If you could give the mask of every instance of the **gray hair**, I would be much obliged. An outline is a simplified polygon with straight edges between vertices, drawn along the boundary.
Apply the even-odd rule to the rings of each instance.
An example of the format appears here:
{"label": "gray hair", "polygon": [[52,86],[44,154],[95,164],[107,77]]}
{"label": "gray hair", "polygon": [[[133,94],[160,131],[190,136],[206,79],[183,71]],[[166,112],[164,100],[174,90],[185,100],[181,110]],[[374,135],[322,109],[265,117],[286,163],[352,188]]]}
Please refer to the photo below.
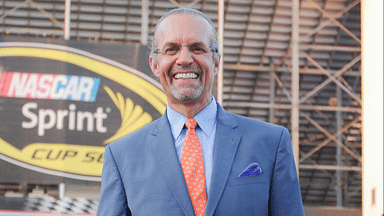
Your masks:
{"label": "gray hair", "polygon": [[165,18],[174,14],[187,14],[196,15],[201,17],[205,19],[209,23],[213,33],[213,35],[211,38],[211,45],[214,49],[213,54],[214,52],[214,61],[215,63],[219,61],[220,55],[217,50],[218,45],[217,32],[212,21],[206,15],[201,12],[200,11],[188,8],[177,8],[179,9],[174,9],[168,12],[160,18],[154,30],[154,38],[153,40],[149,42],[150,56],[151,57],[152,57],[154,63],[157,64],[157,53],[154,51],[157,49],[157,45],[156,34],[159,26]]}

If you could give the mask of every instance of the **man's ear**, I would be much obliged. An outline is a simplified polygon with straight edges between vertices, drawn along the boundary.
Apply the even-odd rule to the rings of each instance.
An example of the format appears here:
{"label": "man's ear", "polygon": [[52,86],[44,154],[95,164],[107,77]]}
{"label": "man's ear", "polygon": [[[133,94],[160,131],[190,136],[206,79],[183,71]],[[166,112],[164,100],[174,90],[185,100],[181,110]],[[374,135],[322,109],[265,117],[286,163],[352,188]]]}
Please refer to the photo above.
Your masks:
{"label": "man's ear", "polygon": [[152,57],[149,57],[149,64],[151,68],[152,71],[156,77],[159,77],[159,73],[157,69],[157,63],[156,65]]}
{"label": "man's ear", "polygon": [[214,75],[217,75],[219,71],[220,63],[221,56],[219,56],[219,58],[217,62],[215,62],[214,67]]}

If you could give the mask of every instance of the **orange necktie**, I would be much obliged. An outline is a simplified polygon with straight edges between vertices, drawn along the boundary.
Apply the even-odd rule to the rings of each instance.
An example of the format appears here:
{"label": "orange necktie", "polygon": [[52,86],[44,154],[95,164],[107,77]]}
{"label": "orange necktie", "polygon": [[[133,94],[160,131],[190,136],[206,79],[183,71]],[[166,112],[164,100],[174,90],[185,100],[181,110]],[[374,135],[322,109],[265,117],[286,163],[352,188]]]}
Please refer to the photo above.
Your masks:
{"label": "orange necktie", "polygon": [[196,216],[204,216],[207,201],[206,188],[205,169],[203,160],[203,156],[201,144],[195,132],[195,130],[197,123],[193,118],[189,118],[185,124],[188,130],[182,147],[182,152],[181,165],[184,176],[188,190]]}

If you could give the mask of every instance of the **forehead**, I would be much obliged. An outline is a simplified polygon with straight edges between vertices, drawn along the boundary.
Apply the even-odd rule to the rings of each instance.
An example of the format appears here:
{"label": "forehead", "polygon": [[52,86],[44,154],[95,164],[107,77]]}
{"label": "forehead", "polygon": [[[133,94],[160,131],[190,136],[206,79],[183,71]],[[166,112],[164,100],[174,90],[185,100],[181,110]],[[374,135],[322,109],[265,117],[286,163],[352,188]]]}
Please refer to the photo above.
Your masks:
{"label": "forehead", "polygon": [[173,14],[163,20],[159,26],[156,33],[156,39],[157,47],[161,47],[165,44],[169,43],[184,44],[199,43],[203,43],[209,46],[213,33],[211,27],[208,21],[201,17],[197,15],[189,14]]}

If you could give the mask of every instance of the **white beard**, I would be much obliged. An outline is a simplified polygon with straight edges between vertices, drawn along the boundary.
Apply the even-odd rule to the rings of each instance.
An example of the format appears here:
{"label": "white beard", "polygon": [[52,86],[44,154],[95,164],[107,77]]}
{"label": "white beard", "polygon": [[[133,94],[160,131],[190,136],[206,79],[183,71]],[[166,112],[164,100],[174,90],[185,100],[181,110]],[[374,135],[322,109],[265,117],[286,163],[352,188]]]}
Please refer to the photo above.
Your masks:
{"label": "white beard", "polygon": [[[185,91],[185,89],[177,89],[173,86],[175,85],[171,85],[170,89],[173,95],[176,99],[184,101],[187,100],[192,100],[197,98],[202,94],[204,87],[200,81],[200,85],[197,88],[184,86],[183,88],[188,88],[188,93],[184,93]],[[183,93],[181,92],[182,90],[183,92]]]}

